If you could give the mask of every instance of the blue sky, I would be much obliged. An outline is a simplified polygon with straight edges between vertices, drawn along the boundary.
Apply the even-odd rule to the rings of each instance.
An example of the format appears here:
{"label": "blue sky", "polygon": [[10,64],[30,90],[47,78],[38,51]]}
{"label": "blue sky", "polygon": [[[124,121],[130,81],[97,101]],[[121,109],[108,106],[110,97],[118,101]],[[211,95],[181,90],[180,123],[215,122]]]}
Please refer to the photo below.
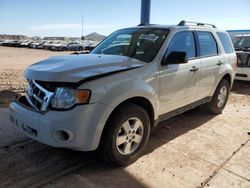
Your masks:
{"label": "blue sky", "polygon": [[[81,36],[81,15],[84,14],[84,35],[95,31],[96,32],[107,35],[116,29],[138,25],[140,20],[140,6],[141,0],[0,0],[0,34],[24,34],[30,36]],[[151,0],[151,23],[164,24],[177,24],[181,19],[212,23],[223,29],[250,29],[250,0],[164,0]]]}

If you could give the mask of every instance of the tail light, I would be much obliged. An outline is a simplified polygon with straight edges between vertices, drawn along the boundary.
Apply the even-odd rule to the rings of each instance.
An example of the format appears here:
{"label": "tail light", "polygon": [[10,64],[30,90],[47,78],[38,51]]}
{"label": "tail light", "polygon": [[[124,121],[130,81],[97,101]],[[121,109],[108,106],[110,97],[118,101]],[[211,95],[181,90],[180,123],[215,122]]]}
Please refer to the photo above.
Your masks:
{"label": "tail light", "polygon": [[237,57],[238,56],[232,58],[232,64],[233,70],[235,70],[236,72],[237,66]]}

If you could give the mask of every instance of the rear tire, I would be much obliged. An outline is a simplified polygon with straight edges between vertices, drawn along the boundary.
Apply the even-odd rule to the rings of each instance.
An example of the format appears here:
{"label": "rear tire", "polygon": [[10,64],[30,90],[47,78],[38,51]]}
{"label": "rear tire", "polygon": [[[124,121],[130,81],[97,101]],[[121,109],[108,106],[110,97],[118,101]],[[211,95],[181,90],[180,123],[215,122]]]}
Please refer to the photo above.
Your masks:
{"label": "rear tire", "polygon": [[211,101],[211,102],[208,103],[208,108],[211,113],[216,114],[221,114],[226,105],[228,99],[230,87],[229,81],[224,79],[219,83],[219,84],[216,89]]}
{"label": "rear tire", "polygon": [[113,165],[120,166],[129,164],[137,160],[141,155],[144,150],[149,138],[150,130],[150,121],[149,117],[147,113],[141,106],[131,103],[126,103],[118,108],[111,116],[108,121],[104,130],[100,144],[99,151],[102,158],[107,162]]}

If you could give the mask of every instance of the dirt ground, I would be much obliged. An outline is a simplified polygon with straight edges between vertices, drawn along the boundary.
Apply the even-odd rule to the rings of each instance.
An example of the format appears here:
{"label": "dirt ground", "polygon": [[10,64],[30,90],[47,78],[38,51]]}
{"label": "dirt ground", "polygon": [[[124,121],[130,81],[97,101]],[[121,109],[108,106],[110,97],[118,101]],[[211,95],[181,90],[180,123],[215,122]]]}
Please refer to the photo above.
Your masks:
{"label": "dirt ground", "polygon": [[[98,187],[191,187],[219,187],[217,188],[239,187],[250,188],[250,83],[236,81],[230,96],[229,101],[222,115],[215,116],[208,113],[204,107],[199,107],[162,123],[154,129],[151,134],[147,149],[139,160],[129,166],[117,168],[111,167],[107,165],[97,156],[96,152],[80,152],[63,149],[59,149],[44,145],[32,140],[21,134],[10,124],[8,108],[2,107],[0,110],[0,187]],[[30,64],[36,61],[61,53],[38,50],[8,48],[0,47],[0,104],[7,103],[16,95],[24,90],[25,82],[22,77],[23,70]]]}
{"label": "dirt ground", "polygon": [[8,103],[15,98],[15,96],[21,93],[23,93],[26,85],[26,81],[23,77],[23,74],[26,67],[34,63],[54,55],[68,54],[73,52],[56,52],[44,50],[29,49],[17,48],[1,47],[0,45],[0,104],[4,104]]}

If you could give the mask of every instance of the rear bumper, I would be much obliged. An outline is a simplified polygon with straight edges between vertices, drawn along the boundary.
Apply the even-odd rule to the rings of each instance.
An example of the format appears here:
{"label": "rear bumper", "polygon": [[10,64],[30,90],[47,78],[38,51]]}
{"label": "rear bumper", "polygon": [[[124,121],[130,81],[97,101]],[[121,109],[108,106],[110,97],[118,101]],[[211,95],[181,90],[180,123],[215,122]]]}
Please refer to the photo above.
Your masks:
{"label": "rear bumper", "polygon": [[95,136],[100,134],[98,128],[100,124],[104,124],[100,120],[107,106],[99,103],[84,105],[77,106],[73,109],[69,111],[49,111],[44,114],[34,111],[17,102],[12,102],[10,105],[10,118],[13,123],[18,130],[29,137],[40,142],[51,146],[63,148],[68,148],[76,150],[85,151],[89,151],[94,150],[97,148],[99,141],[99,137]]}
{"label": "rear bumper", "polygon": [[237,80],[241,80],[250,81],[250,66],[248,69],[247,67],[245,68],[238,67],[236,72],[236,76],[235,79]]}

